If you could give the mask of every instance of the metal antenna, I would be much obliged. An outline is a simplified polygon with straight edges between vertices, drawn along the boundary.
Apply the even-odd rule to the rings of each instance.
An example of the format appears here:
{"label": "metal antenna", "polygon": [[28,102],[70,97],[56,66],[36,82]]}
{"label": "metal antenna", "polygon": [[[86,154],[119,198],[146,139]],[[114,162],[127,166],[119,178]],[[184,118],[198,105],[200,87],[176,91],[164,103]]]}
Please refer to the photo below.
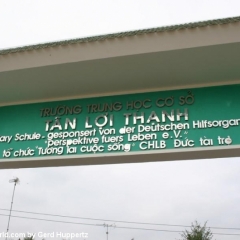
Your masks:
{"label": "metal antenna", "polygon": [[104,224],[106,223],[100,225],[96,224],[99,226],[102,226],[107,228],[106,235],[106,239],[108,240],[108,233],[109,235],[108,228],[111,227],[116,227],[116,225],[114,224]]}
{"label": "metal antenna", "polygon": [[19,178],[16,177],[16,178],[9,180],[9,183],[14,183],[14,187],[13,191],[11,204],[9,216],[8,221],[6,235],[6,240],[7,240],[8,236],[9,227],[10,223],[12,208],[14,196],[16,184],[20,182]]}

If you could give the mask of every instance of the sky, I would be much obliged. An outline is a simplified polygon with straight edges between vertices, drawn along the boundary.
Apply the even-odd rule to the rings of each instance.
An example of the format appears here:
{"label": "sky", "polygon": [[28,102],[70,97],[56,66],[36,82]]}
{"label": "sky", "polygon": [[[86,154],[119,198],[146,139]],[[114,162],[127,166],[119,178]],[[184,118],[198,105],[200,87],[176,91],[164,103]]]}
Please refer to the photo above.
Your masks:
{"label": "sky", "polygon": [[[215,159],[184,161],[109,165],[26,169],[0,170],[0,209],[10,209],[13,186],[8,180],[18,176],[21,181],[16,187],[13,209],[15,210],[98,219],[100,221],[83,219],[64,218],[13,212],[12,215],[80,223],[95,224],[95,226],[15,218],[11,217],[10,232],[42,232],[46,233],[57,232],[73,233],[84,232],[88,233],[88,239],[93,240],[106,239],[106,229],[103,224],[115,224],[116,228],[109,228],[109,239],[119,240],[126,239],[143,240],[147,239],[156,240],[171,240],[180,239],[179,233],[133,229],[117,228],[120,227],[145,228],[164,230],[183,231],[185,227],[157,225],[135,224],[122,223],[117,221],[152,223],[189,226],[196,220],[202,224],[206,222],[214,233],[236,233],[240,234],[240,230],[232,230],[216,229],[212,227],[240,228],[240,173],[240,157],[229,159]],[[0,49],[75,38],[140,29],[229,17],[240,16],[240,2],[231,0],[173,1],[152,0],[144,1],[123,0],[81,1],[64,0],[53,1],[35,0],[27,1],[0,0]],[[0,233],[7,230],[7,217],[0,215]],[[231,236],[215,235],[214,239],[229,240],[237,240],[240,236]],[[0,210],[0,214],[7,214],[7,211]]]}
{"label": "sky", "polygon": [[193,1],[189,0],[181,0],[183,1],[171,0],[166,1],[160,0],[150,0],[146,1],[142,0],[114,0],[116,1],[106,0],[97,1],[91,0],[70,0],[66,1],[62,0],[20,0],[0,0],[0,27],[1,31],[0,48],[8,48],[39,43],[97,35],[125,31],[163,26],[184,23],[213,19],[223,18],[235,16],[240,16],[239,4],[239,0],[197,0]]}

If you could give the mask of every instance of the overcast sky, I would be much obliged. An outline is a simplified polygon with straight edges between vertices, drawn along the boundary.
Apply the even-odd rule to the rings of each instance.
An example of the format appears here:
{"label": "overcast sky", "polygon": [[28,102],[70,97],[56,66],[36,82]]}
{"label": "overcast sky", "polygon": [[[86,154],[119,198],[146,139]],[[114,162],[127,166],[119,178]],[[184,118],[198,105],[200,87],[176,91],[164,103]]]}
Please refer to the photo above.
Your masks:
{"label": "overcast sky", "polygon": [[160,0],[113,0],[103,0],[99,1],[95,0],[70,0],[66,1],[62,0],[0,0],[0,28],[1,32],[0,43],[0,48],[7,48],[11,47],[59,40],[73,38],[125,31],[183,23],[236,16],[240,16],[240,2],[237,0],[184,0],[180,1],[176,0],[170,0],[166,1]]}
{"label": "overcast sky", "polygon": [[[1,170],[0,179],[0,208],[5,209],[10,207],[13,185],[8,182],[11,178],[18,176],[22,182],[17,185],[13,208],[17,210],[57,214],[91,218],[183,225],[189,225],[197,219],[201,224],[208,220],[208,226],[217,227],[240,227],[240,157],[231,159],[218,159],[134,164],[91,166],[6,170]],[[197,1],[187,0],[183,1],[171,0],[166,1],[158,0],[139,1],[133,0],[103,0],[99,1],[87,0],[83,1],[43,0],[0,0],[0,49],[66,39],[147,28],[198,21],[236,16],[240,16],[240,1],[227,0],[205,0]],[[105,228],[98,226],[88,226],[40,221],[35,220],[12,218],[10,226],[10,232],[43,232],[47,233],[56,232],[88,232],[90,240],[97,240],[106,239]],[[172,233],[122,229],[116,228],[109,231],[109,240],[129,240],[133,239],[138,240],[172,240],[181,238],[179,233]],[[52,219],[60,221],[79,222],[103,225],[104,221],[93,221],[32,215],[12,212],[14,215]],[[185,228],[148,225],[132,225],[111,221],[104,223],[114,224],[118,227],[128,226],[133,227],[181,231]],[[0,216],[0,232],[6,231],[7,217]],[[229,240],[238,240],[240,236],[221,236],[215,235],[214,239]],[[240,231],[212,229],[213,232],[240,233]],[[0,211],[0,214],[6,214],[6,211]]]}

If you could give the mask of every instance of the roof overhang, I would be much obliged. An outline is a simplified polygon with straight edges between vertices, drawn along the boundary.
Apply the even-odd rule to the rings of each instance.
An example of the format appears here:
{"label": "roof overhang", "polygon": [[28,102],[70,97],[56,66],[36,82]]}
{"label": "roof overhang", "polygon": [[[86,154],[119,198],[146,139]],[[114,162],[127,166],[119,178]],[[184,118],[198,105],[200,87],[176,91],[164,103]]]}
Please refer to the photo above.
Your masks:
{"label": "roof overhang", "polygon": [[179,28],[173,27],[163,31],[142,30],[135,33],[131,32],[109,37],[100,36],[90,41],[79,40],[49,44],[36,45],[23,48],[0,51],[0,105],[11,105],[31,102],[52,101],[60,99],[68,99],[138,92],[154,91],[162,89],[185,88],[200,86],[218,85],[240,83],[240,64],[239,60],[240,46],[240,18],[234,18],[234,20],[215,24],[200,24],[194,27]]}

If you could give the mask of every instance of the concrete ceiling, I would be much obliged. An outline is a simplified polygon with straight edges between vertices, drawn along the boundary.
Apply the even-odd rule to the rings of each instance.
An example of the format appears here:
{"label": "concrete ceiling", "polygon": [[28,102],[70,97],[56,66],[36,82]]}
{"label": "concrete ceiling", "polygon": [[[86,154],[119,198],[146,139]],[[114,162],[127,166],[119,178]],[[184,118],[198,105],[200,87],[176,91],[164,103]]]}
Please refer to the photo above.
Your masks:
{"label": "concrete ceiling", "polygon": [[181,88],[197,86],[229,84],[240,82],[240,43],[232,43],[218,45],[175,50],[116,57],[62,64],[9,71],[4,72],[0,72],[0,101],[1,105],[6,105],[19,103],[78,98],[90,96],[95,96],[117,94],[132,92],[154,91],[162,89]]}
{"label": "concrete ceiling", "polygon": [[166,89],[183,88],[240,83],[240,24],[239,20],[230,23],[200,26],[192,28],[163,31],[158,32],[132,33],[126,34],[122,37],[106,38],[88,42],[67,43],[45,44],[43,48],[39,46],[22,48],[27,50],[6,53],[0,52],[0,106],[34,102],[38,102],[108,95],[162,90]]}

